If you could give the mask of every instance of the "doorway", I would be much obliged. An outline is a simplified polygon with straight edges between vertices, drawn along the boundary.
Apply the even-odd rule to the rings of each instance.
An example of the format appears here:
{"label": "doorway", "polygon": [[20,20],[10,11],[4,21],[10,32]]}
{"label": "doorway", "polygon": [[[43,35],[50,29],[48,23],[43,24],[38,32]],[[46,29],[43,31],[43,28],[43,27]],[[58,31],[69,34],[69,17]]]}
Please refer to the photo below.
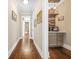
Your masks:
{"label": "doorway", "polygon": [[30,16],[22,16],[22,34],[24,37],[24,33],[27,32],[29,33],[29,37],[30,35]]}
{"label": "doorway", "polygon": [[28,32],[29,34],[29,22],[25,22],[25,27],[24,32]]}

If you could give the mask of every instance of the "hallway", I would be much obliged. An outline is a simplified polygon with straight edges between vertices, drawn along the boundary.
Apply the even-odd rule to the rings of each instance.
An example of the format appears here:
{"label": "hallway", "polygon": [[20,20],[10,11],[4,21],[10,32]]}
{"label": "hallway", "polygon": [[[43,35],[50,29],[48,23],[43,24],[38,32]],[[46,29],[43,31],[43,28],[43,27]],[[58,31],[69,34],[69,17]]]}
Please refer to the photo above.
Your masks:
{"label": "hallway", "polygon": [[[30,40],[30,46],[29,51],[26,51],[22,49],[22,39],[21,39],[16,47],[9,58],[10,59],[42,59],[37,50],[32,40],[31,38]],[[27,49],[26,48],[26,50],[27,50]]]}
{"label": "hallway", "polygon": [[[8,58],[11,59],[39,59],[43,58],[44,59],[48,59],[48,43],[47,45],[48,38],[47,40],[48,34],[47,36],[48,32],[47,34],[48,28],[47,30],[48,26],[47,28],[48,24],[47,26],[48,21],[43,21],[45,20],[43,19],[48,20],[47,18],[48,18],[47,16],[48,12],[46,12],[47,8],[47,6],[46,6],[48,1],[44,0],[8,0],[8,8],[9,6],[8,11],[8,17],[9,15],[8,20]],[[31,41],[30,45],[30,49],[25,48],[23,51],[22,46],[22,40],[19,39],[23,39],[25,31],[26,32],[30,33],[29,34],[29,38],[33,39],[34,42]],[[44,30],[45,28],[46,30],[46,31]]]}
{"label": "hallway", "polygon": [[[56,0],[52,2],[49,2],[49,0],[10,0],[7,2],[9,3],[8,6],[9,7],[8,10],[8,17],[9,15],[8,20],[8,58],[11,59],[48,59],[49,56],[50,58],[51,59],[71,59],[70,56],[65,55],[59,51],[62,49],[59,50],[58,48],[54,49],[53,48],[56,47],[61,47],[71,50],[71,28],[70,21],[71,23],[70,16],[71,16],[69,12],[71,11],[70,10],[70,9],[69,10],[69,11],[67,10],[66,9],[70,8],[70,3],[70,1],[66,0],[60,0],[58,1]],[[25,34],[26,32],[28,32],[28,35],[29,36],[25,36]],[[66,6],[67,1],[69,6]],[[30,39],[30,43],[31,44],[28,44],[28,42]],[[52,47],[51,50],[49,47],[51,46]],[[27,40],[26,41],[27,38],[28,37],[28,38],[29,40]],[[29,47],[28,49],[28,45],[30,46]],[[25,45],[22,44],[24,43]],[[26,39],[24,40],[22,39]],[[53,0],[50,0],[51,1]],[[56,2],[58,3],[55,3]]]}

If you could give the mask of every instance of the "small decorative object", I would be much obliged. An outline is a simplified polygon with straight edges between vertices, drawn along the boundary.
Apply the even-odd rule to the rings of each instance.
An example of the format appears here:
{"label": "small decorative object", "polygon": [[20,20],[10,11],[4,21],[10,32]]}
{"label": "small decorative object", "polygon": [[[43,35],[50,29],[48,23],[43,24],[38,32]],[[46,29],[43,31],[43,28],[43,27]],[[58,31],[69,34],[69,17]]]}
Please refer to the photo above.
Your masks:
{"label": "small decorative object", "polygon": [[54,27],[53,31],[59,31],[59,27],[55,26],[57,27]]}
{"label": "small decorative object", "polygon": [[59,18],[58,16],[58,21],[63,21],[64,20],[64,16],[60,16]]}
{"label": "small decorative object", "polygon": [[17,16],[15,12],[13,10],[12,12],[12,20],[17,21]]}
{"label": "small decorative object", "polygon": [[40,13],[37,14],[37,24],[42,23],[42,10],[38,12]]}

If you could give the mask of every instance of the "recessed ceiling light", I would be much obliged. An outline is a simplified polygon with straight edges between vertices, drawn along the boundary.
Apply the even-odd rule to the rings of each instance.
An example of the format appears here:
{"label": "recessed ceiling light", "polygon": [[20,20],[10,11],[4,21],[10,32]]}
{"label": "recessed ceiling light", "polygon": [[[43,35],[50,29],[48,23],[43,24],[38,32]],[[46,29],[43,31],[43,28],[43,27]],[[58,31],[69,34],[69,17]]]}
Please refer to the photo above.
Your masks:
{"label": "recessed ceiling light", "polygon": [[24,0],[23,2],[24,4],[28,4],[28,0]]}

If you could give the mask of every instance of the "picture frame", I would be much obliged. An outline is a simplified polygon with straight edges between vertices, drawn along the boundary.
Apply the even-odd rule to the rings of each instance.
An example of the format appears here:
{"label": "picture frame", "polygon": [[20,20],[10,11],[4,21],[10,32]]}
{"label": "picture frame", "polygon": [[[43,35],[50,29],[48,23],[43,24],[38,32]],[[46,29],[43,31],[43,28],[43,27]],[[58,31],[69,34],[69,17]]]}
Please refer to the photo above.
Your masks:
{"label": "picture frame", "polygon": [[37,15],[37,24],[42,23],[42,10],[40,10]]}
{"label": "picture frame", "polygon": [[64,16],[60,16],[59,18],[58,16],[58,21],[63,21],[64,20]]}
{"label": "picture frame", "polygon": [[12,12],[12,20],[17,21],[17,16],[15,12],[13,10]]}

